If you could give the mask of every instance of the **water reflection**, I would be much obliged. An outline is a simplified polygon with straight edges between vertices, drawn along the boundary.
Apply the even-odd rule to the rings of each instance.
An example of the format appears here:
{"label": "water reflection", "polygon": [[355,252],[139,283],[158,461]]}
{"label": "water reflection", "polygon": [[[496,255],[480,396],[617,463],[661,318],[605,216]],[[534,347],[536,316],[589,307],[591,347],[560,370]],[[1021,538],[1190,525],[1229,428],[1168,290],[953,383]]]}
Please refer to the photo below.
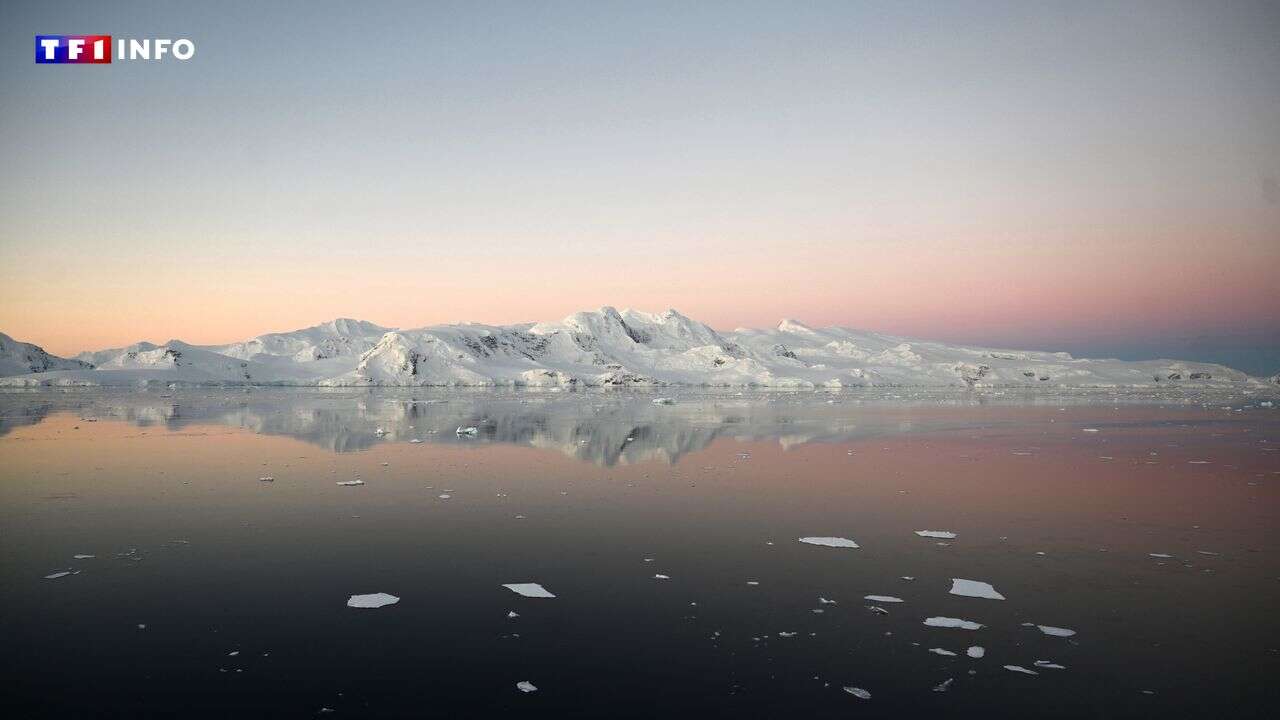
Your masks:
{"label": "water reflection", "polygon": [[[59,412],[75,413],[86,421],[104,420],[125,421],[141,428],[162,427],[175,432],[193,424],[217,424],[261,434],[287,436],[339,453],[365,450],[381,443],[414,442],[441,444],[501,443],[556,450],[570,457],[603,466],[660,460],[672,463],[722,437],[744,440],[776,440],[784,449],[814,442],[841,442],[888,434],[935,431],[973,423],[972,411],[959,420],[948,409],[978,410],[992,406],[1046,410],[1069,405],[1151,402],[1151,397],[1116,393],[1053,395],[982,394],[685,392],[671,397],[672,404],[655,404],[653,396],[603,392],[566,393],[474,391],[399,392],[373,391],[244,390],[204,392],[124,392],[98,391],[15,393],[0,394],[0,436]],[[1206,397],[1179,394],[1161,398],[1162,404],[1192,407],[1208,402],[1250,405],[1246,397]],[[993,423],[1018,422],[1007,412],[991,417]],[[456,429],[475,427],[475,433],[457,434]]]}

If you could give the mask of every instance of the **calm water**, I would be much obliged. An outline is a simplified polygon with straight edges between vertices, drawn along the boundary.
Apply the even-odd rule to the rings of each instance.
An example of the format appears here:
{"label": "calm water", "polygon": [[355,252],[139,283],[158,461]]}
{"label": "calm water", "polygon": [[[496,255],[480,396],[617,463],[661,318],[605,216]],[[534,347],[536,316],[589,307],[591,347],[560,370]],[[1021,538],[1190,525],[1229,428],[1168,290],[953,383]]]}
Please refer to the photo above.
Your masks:
{"label": "calm water", "polygon": [[[9,717],[311,717],[481,717],[508,714],[524,717],[1259,717],[1280,700],[1280,411],[1244,398],[1016,397],[683,393],[668,407],[636,394],[217,392],[0,394],[0,635],[4,642],[1,694]],[[1005,601],[951,595],[952,577],[991,583]],[[346,607],[351,594],[398,595],[399,603],[374,610]],[[502,584],[540,582],[556,599],[525,599]],[[925,626],[933,615],[982,623],[978,631]],[[856,540],[857,550],[801,544],[804,535]],[[1075,630],[1071,637],[1044,635],[1034,624]],[[953,531],[955,539],[920,538],[916,530]]]}

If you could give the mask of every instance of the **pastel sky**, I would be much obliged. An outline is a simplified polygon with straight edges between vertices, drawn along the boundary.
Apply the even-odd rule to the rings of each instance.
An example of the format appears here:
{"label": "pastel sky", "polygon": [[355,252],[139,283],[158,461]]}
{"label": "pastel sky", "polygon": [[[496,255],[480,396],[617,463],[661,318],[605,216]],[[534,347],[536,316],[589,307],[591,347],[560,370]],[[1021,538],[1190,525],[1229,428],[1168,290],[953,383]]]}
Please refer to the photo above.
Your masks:
{"label": "pastel sky", "polygon": [[[228,342],[348,315],[403,328],[459,320],[502,322],[550,319],[605,304],[658,311],[671,306],[722,329],[775,324],[781,316],[937,339],[1132,357],[1171,355],[1230,362],[1255,373],[1280,367],[1280,3],[1262,2],[507,3],[5,2],[0,14],[0,331],[63,354],[139,341]],[[31,57],[35,33],[192,38],[193,60],[84,66],[37,66]]]}

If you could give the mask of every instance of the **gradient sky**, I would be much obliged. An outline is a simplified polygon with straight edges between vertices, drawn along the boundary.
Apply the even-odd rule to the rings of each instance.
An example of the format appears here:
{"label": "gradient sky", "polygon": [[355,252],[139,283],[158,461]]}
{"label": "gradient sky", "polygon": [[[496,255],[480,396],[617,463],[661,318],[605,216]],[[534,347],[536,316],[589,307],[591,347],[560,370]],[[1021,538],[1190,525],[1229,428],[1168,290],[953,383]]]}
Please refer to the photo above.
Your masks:
{"label": "gradient sky", "polygon": [[[501,322],[549,319],[606,304],[659,311],[671,306],[722,329],[775,324],[782,316],[938,339],[1133,357],[1174,354],[1230,362],[1253,372],[1280,370],[1280,4],[1274,2],[970,3],[512,3],[4,2],[0,9],[0,331],[63,354],[146,339],[226,342],[348,315],[402,328],[458,320]],[[192,61],[43,67],[32,62],[33,34],[190,37],[198,48]]]}

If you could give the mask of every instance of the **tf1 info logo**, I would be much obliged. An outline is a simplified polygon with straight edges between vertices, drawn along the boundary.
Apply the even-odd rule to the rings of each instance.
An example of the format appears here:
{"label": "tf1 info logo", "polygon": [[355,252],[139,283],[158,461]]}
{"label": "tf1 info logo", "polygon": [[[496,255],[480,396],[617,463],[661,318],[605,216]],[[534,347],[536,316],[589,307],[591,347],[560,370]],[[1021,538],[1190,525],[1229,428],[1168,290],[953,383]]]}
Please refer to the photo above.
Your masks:
{"label": "tf1 info logo", "polygon": [[117,38],[114,44],[111,35],[35,35],[35,62],[39,64],[110,64],[115,60],[160,60],[168,56],[184,61],[193,57],[195,50],[194,42],[184,38],[176,40],[155,38],[139,39]]}

